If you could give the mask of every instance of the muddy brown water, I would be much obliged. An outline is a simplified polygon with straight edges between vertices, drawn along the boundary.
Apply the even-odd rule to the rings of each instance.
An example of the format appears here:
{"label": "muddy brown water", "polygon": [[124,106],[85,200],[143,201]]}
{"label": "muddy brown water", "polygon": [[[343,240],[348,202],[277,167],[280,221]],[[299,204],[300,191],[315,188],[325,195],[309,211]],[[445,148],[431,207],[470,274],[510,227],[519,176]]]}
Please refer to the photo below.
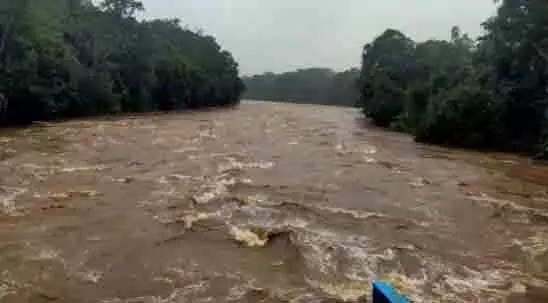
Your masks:
{"label": "muddy brown water", "polygon": [[408,137],[363,126],[355,109],[253,102],[244,102],[239,108],[191,113],[73,121],[0,132],[0,302],[366,302],[371,280],[388,279],[416,302],[548,302],[548,167],[536,166],[525,159],[502,154],[486,154],[418,145]]}

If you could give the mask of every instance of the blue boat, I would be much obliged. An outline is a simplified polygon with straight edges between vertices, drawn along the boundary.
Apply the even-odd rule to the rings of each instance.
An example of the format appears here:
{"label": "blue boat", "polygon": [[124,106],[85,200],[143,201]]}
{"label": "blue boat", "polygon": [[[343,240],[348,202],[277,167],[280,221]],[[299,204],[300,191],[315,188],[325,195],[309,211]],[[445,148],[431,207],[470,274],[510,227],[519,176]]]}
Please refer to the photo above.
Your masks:
{"label": "blue boat", "polygon": [[377,281],[373,283],[373,290],[372,297],[373,303],[411,303],[408,299],[402,295],[389,283],[381,281]]}

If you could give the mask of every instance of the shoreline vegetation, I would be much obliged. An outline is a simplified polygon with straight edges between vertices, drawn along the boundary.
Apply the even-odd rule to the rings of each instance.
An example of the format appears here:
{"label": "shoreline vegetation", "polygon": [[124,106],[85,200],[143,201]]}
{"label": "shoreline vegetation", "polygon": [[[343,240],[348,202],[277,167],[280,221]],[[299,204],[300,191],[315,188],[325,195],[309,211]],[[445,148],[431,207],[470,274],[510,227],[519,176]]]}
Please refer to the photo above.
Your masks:
{"label": "shoreline vegetation", "polygon": [[271,73],[266,73],[258,75],[243,77],[246,89],[244,93],[244,98],[250,99],[291,103],[346,106],[357,106],[359,98],[358,80],[360,75],[359,69],[355,68],[338,73],[330,69],[324,68],[308,68],[279,74]]}
{"label": "shoreline vegetation", "polygon": [[548,159],[548,39],[548,2],[531,0],[500,0],[497,14],[483,22],[485,34],[475,41],[457,27],[451,29],[451,40],[432,40],[421,42],[414,41],[398,30],[389,29],[363,48],[360,82],[360,108],[376,125],[411,134],[417,141],[441,145],[486,150],[495,150],[525,154],[540,159]]}
{"label": "shoreline vegetation", "polygon": [[361,67],[338,72],[325,68],[310,68],[278,74],[268,73],[240,78],[238,65],[230,53],[222,48],[213,37],[188,30],[176,19],[136,20],[135,14],[145,9],[138,0],[104,0],[98,3],[82,0],[0,0],[0,125],[26,124],[35,121],[53,121],[78,117],[133,113],[184,110],[237,104],[241,98],[270,101],[359,107],[376,126],[411,134],[417,141],[447,146],[518,153],[548,160],[548,38],[548,2],[533,0],[499,0],[497,13],[483,23],[484,35],[474,40],[457,27],[451,29],[449,40],[414,41],[399,30],[388,29],[363,48]]}
{"label": "shoreline vegetation", "polygon": [[408,133],[421,142],[453,147],[509,152],[528,155],[538,159],[548,159],[548,38],[548,2],[532,0],[500,0],[496,14],[483,22],[484,34],[477,39],[472,39],[458,27],[452,27],[449,40],[414,41],[399,30],[388,29],[363,47],[361,68],[338,73],[326,68],[313,68],[278,74],[268,73],[243,78],[247,88],[246,97],[255,99],[326,105],[358,106],[375,125],[396,131]]}
{"label": "shoreline vegetation", "polygon": [[137,12],[144,10],[143,4],[135,0],[105,0],[96,5],[92,1],[70,0],[0,0],[0,114],[0,124],[9,125],[90,116],[189,109],[229,105],[237,103],[243,90],[243,83],[238,75],[238,65],[230,53],[222,49],[213,37],[185,29],[177,19],[160,19],[139,21],[134,17]]}

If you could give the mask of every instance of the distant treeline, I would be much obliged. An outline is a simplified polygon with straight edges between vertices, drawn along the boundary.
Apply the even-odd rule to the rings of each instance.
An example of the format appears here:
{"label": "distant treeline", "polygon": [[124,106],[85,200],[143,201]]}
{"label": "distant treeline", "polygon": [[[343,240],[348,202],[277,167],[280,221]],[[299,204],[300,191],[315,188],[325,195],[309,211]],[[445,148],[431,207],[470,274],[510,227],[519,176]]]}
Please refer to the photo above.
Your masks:
{"label": "distant treeline", "polygon": [[352,69],[339,73],[337,73],[330,69],[320,68],[310,68],[280,74],[268,73],[244,78],[246,89],[244,97],[248,99],[300,103],[349,106],[355,106],[359,98],[358,87],[359,69]]}
{"label": "distant treeline", "polygon": [[471,39],[456,27],[452,31],[451,41],[432,40],[423,42],[415,42],[397,30],[388,30],[364,47],[360,81],[361,103],[364,112],[376,124],[415,135],[418,141],[465,147],[493,149],[529,153],[545,159],[548,155],[548,1],[532,0],[501,0],[499,5],[498,14],[484,22],[485,34],[477,41]]}
{"label": "distant treeline", "polygon": [[238,66],[229,52],[223,51],[212,37],[190,31],[181,27],[178,20],[155,20],[138,22],[134,17],[135,13],[144,9],[141,2],[134,0],[105,0],[99,3],[88,0],[0,0],[0,123],[23,123],[32,121],[110,113],[129,112],[162,111],[232,104],[238,101],[244,85],[238,76]]}

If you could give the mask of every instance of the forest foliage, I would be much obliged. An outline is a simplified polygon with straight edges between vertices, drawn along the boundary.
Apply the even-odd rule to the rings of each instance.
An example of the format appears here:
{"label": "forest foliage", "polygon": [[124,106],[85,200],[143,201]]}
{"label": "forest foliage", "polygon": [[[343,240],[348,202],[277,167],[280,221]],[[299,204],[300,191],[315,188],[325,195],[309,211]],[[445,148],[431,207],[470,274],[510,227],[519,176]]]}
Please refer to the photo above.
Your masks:
{"label": "forest foliage", "polygon": [[221,49],[214,38],[183,28],[177,19],[166,19],[138,21],[134,15],[143,10],[143,4],[136,0],[105,0],[97,4],[89,0],[0,0],[0,124],[26,122],[79,116],[128,112],[165,111],[208,106],[227,105],[237,103],[244,86],[238,75],[238,66],[230,53]]}
{"label": "forest foliage", "polygon": [[445,145],[502,150],[528,153],[544,158],[548,156],[548,2],[544,0],[501,0],[499,4],[497,14],[484,22],[485,34],[477,40],[472,40],[456,27],[452,29],[450,41],[434,40],[416,42],[397,30],[389,29],[364,47],[360,79],[360,104],[364,112],[377,125],[411,133],[420,141]]}
{"label": "forest foliage", "polygon": [[[548,2],[544,0],[499,0],[497,14],[483,22],[485,33],[475,41],[454,27],[449,40],[414,41],[398,30],[389,29],[363,48],[361,68],[338,73],[329,69],[313,68],[278,74],[269,73],[244,78],[247,87],[246,98],[267,100],[351,106],[357,103],[377,125],[413,134],[418,141],[464,147],[494,149],[528,153],[548,159]],[[145,8],[139,0],[103,0],[99,3],[86,0],[0,0],[0,124],[25,123],[40,120],[129,112],[164,111],[235,104],[243,93],[244,81],[238,77],[238,66],[230,53],[222,49],[213,37],[185,29],[177,19],[137,20],[136,14]]]}
{"label": "forest foliage", "polygon": [[279,74],[271,73],[267,73],[243,78],[246,89],[244,97],[248,99],[285,102],[328,105],[355,106],[359,98],[358,89],[359,69],[350,69],[346,71],[338,73],[330,69],[324,68],[308,68]]}

